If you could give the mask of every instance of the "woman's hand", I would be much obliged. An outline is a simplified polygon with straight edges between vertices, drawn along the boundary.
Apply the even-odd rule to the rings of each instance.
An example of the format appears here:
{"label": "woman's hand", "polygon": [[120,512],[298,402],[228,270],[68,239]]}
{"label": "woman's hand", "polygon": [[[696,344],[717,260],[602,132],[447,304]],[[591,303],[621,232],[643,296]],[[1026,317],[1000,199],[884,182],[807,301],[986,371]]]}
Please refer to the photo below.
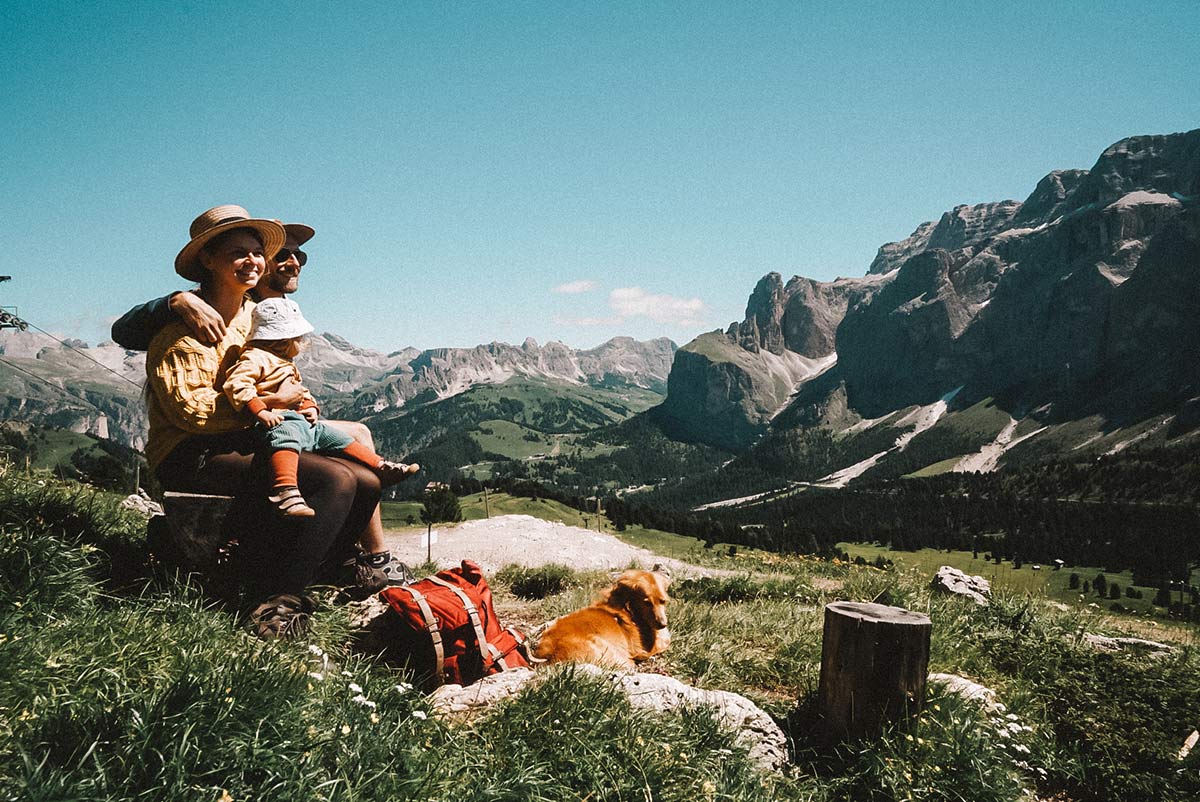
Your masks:
{"label": "woman's hand", "polygon": [[206,344],[215,344],[221,342],[226,332],[226,325],[220,314],[194,292],[179,292],[172,295],[168,303],[169,308],[180,318],[197,339]]}
{"label": "woman's hand", "polygon": [[299,410],[299,412],[310,424],[315,426],[319,419],[319,408],[310,406]]}
{"label": "woman's hand", "polygon": [[280,424],[284,419],[283,415],[278,412],[269,409],[265,409],[255,414],[259,421],[269,428],[272,428]]}

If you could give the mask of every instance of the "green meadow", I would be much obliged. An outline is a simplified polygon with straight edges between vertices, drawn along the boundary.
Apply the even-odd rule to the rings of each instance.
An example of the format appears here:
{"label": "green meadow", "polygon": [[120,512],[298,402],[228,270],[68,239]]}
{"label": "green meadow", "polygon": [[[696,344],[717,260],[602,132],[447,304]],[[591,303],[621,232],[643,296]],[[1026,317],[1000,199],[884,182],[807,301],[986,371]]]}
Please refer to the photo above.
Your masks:
{"label": "green meadow", "polygon": [[[439,719],[403,669],[355,650],[348,607],[322,592],[311,635],[302,642],[262,642],[243,630],[235,611],[214,606],[197,587],[147,569],[144,550],[145,519],[118,506],[119,497],[44,475],[29,477],[0,474],[0,779],[0,799],[41,800],[442,800],[591,800],[877,802],[896,800],[998,802],[1037,799],[1059,802],[1180,802],[1200,798],[1200,751],[1180,760],[1179,747],[1200,720],[1200,654],[1186,642],[1162,659],[1094,651],[1081,634],[1123,634],[1129,621],[1086,606],[1056,606],[1038,592],[998,582],[990,608],[930,593],[928,566],[899,563],[889,571],[838,561],[714,548],[654,530],[629,529],[619,536],[668,556],[697,556],[723,572],[711,577],[677,578],[671,588],[671,648],[645,667],[698,687],[742,693],[767,711],[789,736],[790,771],[764,774],[749,761],[744,743],[705,708],[658,714],[633,709],[606,681],[560,667],[541,668],[541,679],[485,715],[472,719]],[[929,670],[961,674],[994,689],[1004,708],[986,709],[931,684],[916,728],[890,727],[868,741],[835,745],[820,740],[812,702],[819,674],[824,604],[841,599],[884,602],[928,614],[933,622]],[[609,580],[604,574],[554,567],[500,571],[491,578],[499,611],[543,622],[589,602]],[[488,494],[491,513],[516,512],[575,523],[579,513],[552,502]],[[481,515],[482,497],[467,497],[464,512]],[[390,505],[389,517],[415,509]]]}

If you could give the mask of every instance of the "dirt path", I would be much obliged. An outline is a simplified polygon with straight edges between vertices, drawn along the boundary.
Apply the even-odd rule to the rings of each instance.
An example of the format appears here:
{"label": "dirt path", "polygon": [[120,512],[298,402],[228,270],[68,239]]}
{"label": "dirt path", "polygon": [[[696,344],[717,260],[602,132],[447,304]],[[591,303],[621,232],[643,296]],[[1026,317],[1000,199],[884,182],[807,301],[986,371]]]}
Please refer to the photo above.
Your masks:
{"label": "dirt path", "polygon": [[[440,568],[453,567],[465,558],[475,560],[489,575],[509,563],[532,567],[553,563],[564,564],[578,570],[599,570],[622,569],[634,564],[648,569],[659,563],[669,568],[675,577],[725,575],[733,572],[707,568],[656,555],[647,550],[628,545],[610,534],[543,520],[531,516],[515,514],[465,522],[451,527],[441,526],[433,530],[432,556]],[[424,563],[426,556],[425,532],[416,533],[387,533],[385,537],[389,547],[398,558],[410,565]]]}

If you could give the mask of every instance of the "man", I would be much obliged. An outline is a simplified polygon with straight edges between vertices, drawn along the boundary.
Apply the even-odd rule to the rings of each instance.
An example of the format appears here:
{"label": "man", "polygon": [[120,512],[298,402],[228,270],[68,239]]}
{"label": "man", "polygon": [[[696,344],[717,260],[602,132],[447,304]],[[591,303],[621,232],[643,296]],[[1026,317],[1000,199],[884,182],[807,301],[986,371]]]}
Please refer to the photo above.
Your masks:
{"label": "man", "polygon": [[[134,307],[114,323],[111,331],[113,340],[124,348],[144,351],[157,332],[168,323],[179,319],[204,343],[217,343],[225,336],[225,325],[221,316],[194,292],[182,291]],[[413,577],[407,566],[392,557],[384,542],[380,508],[376,507],[371,519],[358,541],[363,552],[348,566],[354,573],[353,582],[362,589],[374,592],[389,584],[402,584]],[[307,260],[307,254],[300,248],[316,234],[312,227],[298,223],[284,224],[286,235],[284,246],[268,263],[268,269],[252,293],[256,301],[271,297],[281,297],[296,292],[301,271]],[[340,429],[367,447],[374,449],[373,438],[368,428],[360,422],[331,420],[325,422]],[[300,384],[279,389],[277,395],[284,404],[299,400],[306,390]]]}

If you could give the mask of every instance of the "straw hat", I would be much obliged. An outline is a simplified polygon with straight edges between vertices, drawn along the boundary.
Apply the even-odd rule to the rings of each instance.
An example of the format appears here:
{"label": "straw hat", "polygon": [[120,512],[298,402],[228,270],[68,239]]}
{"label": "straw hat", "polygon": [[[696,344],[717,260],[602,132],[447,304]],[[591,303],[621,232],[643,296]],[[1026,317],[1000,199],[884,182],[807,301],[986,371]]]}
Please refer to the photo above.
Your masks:
{"label": "straw hat", "polygon": [[200,282],[205,274],[205,270],[198,258],[200,250],[212,239],[223,232],[236,228],[251,228],[258,232],[262,240],[264,254],[271,258],[283,247],[286,237],[285,229],[278,221],[252,218],[243,207],[235,205],[221,205],[205,211],[192,222],[190,229],[191,241],[180,251],[175,261],[176,272],[187,280]]}
{"label": "straw hat", "polygon": [[298,306],[294,301],[284,298],[268,298],[259,302],[252,311],[251,328],[246,341],[259,340],[272,340],[289,339],[310,333],[315,329],[303,316]]}

